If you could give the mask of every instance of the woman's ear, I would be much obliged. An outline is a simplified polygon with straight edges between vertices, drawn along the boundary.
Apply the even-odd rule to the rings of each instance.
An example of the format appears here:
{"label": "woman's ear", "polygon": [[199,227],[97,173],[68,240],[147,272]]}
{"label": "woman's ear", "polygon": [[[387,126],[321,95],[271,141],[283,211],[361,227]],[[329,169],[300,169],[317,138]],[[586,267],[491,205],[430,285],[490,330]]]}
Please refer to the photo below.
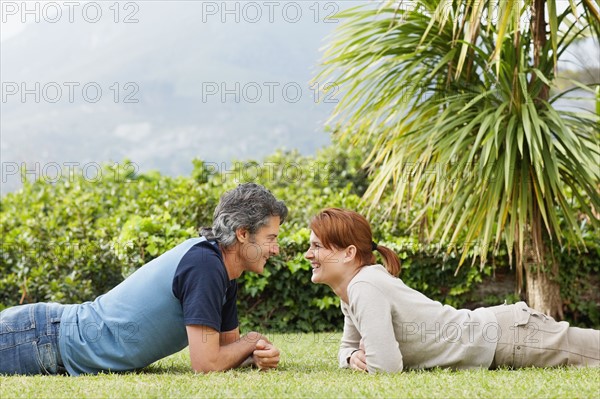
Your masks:
{"label": "woman's ear", "polygon": [[350,262],[354,260],[356,256],[357,250],[355,246],[354,245],[350,245],[343,251],[345,251],[344,255],[345,255],[344,261],[346,262]]}

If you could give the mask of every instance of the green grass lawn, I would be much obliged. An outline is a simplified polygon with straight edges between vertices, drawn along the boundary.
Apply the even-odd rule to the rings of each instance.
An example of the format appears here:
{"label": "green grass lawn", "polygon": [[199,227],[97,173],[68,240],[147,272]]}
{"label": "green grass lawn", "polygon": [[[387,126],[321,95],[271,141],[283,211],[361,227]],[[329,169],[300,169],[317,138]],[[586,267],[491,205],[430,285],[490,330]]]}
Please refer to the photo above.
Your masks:
{"label": "green grass lawn", "polygon": [[370,375],[345,369],[338,369],[336,357],[340,334],[282,334],[269,336],[282,352],[282,360],[278,370],[263,372],[253,369],[245,369],[205,375],[196,375],[190,370],[188,349],[164,359],[137,373],[113,374],[80,377],[46,376],[22,377],[0,377],[0,398],[180,398],[203,397],[230,398],[246,397],[267,398],[344,398],[357,397],[380,398],[478,398],[482,397],[495,398],[600,398],[600,369],[577,369],[573,368],[502,370],[493,371],[477,370],[456,372],[444,370],[406,372],[393,375]]}

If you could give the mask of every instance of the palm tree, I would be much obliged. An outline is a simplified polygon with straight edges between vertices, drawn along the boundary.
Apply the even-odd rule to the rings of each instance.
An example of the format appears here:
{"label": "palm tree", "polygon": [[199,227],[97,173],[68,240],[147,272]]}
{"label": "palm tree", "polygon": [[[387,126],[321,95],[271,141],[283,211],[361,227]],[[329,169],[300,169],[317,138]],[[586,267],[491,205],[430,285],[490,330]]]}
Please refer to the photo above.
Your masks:
{"label": "palm tree", "polygon": [[[582,218],[595,229],[599,228],[600,190],[600,111],[561,109],[556,101],[582,91],[596,97],[596,108],[600,107],[599,84],[572,83],[576,89],[550,95],[558,74],[557,63],[573,43],[588,36],[597,45],[600,29],[600,13],[591,0],[570,1],[564,10],[558,10],[559,2],[554,0],[418,0],[407,3],[397,2],[371,3],[347,10],[338,15],[343,21],[325,52],[322,71],[316,79],[334,81],[343,94],[330,119],[335,135],[372,149],[365,162],[374,178],[365,195],[365,203],[377,206],[385,197],[391,197],[394,209],[400,210],[416,198],[425,198],[420,220],[435,214],[428,236],[447,244],[448,251],[461,247],[463,262],[469,251],[474,251],[484,265],[489,251],[495,253],[504,242],[516,265],[519,292],[525,275],[527,299],[530,306],[562,318],[562,305],[557,277],[558,267],[551,253],[552,244],[584,249]],[[584,214],[575,214],[575,201]]]}

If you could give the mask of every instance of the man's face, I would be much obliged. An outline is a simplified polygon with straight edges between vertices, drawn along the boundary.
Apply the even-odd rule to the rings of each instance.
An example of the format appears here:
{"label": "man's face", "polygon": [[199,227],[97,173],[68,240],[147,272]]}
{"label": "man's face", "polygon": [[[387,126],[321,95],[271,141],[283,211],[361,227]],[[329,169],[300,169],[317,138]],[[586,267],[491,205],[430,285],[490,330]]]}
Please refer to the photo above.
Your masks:
{"label": "man's face", "polygon": [[278,238],[280,223],[280,216],[271,216],[267,224],[263,226],[254,234],[250,234],[247,241],[242,244],[240,256],[242,257],[242,262],[246,271],[251,271],[259,274],[263,272],[265,264],[270,257],[279,254]]}

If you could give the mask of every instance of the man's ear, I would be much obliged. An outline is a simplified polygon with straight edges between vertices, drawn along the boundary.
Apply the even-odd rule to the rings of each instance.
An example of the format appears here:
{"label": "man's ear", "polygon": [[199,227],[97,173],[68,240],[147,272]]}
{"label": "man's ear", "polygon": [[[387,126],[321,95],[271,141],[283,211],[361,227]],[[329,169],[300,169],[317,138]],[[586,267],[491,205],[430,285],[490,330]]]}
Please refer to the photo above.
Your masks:
{"label": "man's ear", "polygon": [[345,250],[344,256],[345,255],[344,261],[347,262],[353,261],[355,258],[357,251],[356,247],[353,245],[349,245]]}
{"label": "man's ear", "polygon": [[236,229],[236,236],[239,242],[243,243],[247,242],[250,235],[248,229],[244,227],[239,227],[241,228]]}

